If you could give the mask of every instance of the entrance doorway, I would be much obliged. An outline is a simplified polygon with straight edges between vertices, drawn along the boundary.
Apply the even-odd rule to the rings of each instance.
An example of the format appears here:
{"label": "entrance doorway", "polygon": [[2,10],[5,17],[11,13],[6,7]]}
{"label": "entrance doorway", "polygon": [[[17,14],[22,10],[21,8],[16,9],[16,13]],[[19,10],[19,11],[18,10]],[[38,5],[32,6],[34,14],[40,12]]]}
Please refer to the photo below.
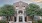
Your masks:
{"label": "entrance doorway", "polygon": [[21,16],[19,16],[19,22],[23,22],[23,17]]}

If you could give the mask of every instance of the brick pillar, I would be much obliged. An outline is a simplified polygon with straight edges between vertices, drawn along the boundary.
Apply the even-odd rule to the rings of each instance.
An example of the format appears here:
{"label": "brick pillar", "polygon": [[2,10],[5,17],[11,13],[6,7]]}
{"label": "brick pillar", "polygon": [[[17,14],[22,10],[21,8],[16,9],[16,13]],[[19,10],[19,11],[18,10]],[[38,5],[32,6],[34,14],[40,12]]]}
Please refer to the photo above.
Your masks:
{"label": "brick pillar", "polygon": [[28,16],[28,22],[30,20],[30,16]]}
{"label": "brick pillar", "polygon": [[13,16],[10,17],[11,21],[13,21]]}
{"label": "brick pillar", "polygon": [[13,17],[13,22],[14,20],[14,15]]}
{"label": "brick pillar", "polygon": [[12,16],[12,21],[14,21],[14,16]]}
{"label": "brick pillar", "polygon": [[27,17],[27,23],[28,21],[28,15]]}

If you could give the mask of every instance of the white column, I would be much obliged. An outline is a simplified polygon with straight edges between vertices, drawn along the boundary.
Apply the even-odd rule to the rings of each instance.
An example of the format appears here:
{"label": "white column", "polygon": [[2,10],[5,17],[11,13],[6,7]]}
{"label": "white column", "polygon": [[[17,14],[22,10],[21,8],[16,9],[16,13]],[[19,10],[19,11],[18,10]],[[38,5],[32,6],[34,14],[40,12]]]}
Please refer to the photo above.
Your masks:
{"label": "white column", "polygon": [[17,13],[18,15],[18,11],[17,9]]}
{"label": "white column", "polygon": [[23,22],[25,22],[25,17],[23,15]]}
{"label": "white column", "polygon": [[20,10],[17,10],[17,17],[16,22],[19,22],[18,11]]}
{"label": "white column", "polygon": [[17,15],[17,21],[15,22],[19,22],[19,17]]}

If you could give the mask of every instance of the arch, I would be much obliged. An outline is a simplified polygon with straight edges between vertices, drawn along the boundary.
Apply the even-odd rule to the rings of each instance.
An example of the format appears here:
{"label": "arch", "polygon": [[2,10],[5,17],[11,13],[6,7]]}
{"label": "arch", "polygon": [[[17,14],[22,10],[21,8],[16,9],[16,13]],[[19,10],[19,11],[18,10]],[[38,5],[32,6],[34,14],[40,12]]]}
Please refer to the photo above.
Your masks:
{"label": "arch", "polygon": [[21,10],[19,10],[18,13],[20,14],[21,13],[22,15],[23,11]]}

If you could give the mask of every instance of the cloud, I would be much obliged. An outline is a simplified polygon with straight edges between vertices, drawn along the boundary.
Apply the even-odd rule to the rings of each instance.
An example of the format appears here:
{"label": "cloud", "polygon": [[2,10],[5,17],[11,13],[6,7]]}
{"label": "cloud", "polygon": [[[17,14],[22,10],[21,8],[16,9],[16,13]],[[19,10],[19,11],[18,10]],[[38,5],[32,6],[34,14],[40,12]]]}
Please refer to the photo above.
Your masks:
{"label": "cloud", "polygon": [[35,0],[0,0],[0,5],[7,4],[12,4],[16,2],[21,1],[25,2],[29,4],[30,3],[35,3],[41,6],[41,3],[39,3],[42,2],[41,0],[37,0],[39,1],[41,2],[35,2],[37,1]]}
{"label": "cloud", "polygon": [[30,3],[32,3],[32,1],[30,0],[22,0],[25,2],[29,4]]}
{"label": "cloud", "polygon": [[28,3],[32,3],[31,0],[5,0],[3,1],[7,4],[10,3],[8,4],[13,3],[20,1],[22,1]]}
{"label": "cloud", "polygon": [[10,1],[11,0],[4,0],[5,3],[6,1],[6,3]]}
{"label": "cloud", "polygon": [[42,3],[42,0],[31,0],[34,2]]}
{"label": "cloud", "polygon": [[25,2],[29,4],[29,3],[33,3],[32,2],[31,0],[15,0],[17,1],[21,1]]}
{"label": "cloud", "polygon": [[11,0],[4,0],[4,3],[8,4],[9,3],[13,1]]}
{"label": "cloud", "polygon": [[0,0],[1,1],[5,3],[6,4],[15,3],[13,2],[23,1],[27,3],[31,3],[31,0]]}

